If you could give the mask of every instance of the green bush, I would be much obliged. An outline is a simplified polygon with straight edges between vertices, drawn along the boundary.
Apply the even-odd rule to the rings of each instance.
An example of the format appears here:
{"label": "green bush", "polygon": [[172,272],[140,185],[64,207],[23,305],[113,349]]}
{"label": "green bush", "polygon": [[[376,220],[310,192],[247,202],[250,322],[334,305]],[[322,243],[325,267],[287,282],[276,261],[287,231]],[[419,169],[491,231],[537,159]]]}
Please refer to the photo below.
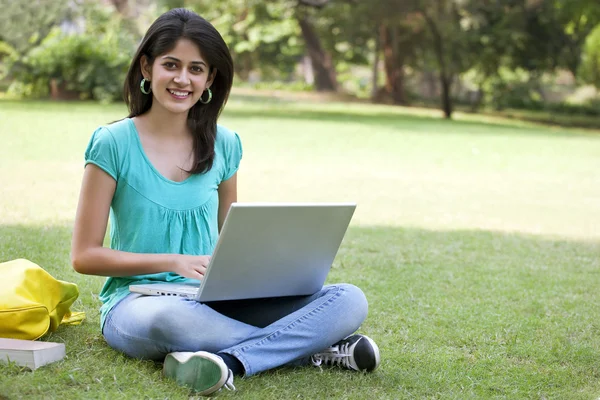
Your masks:
{"label": "green bush", "polygon": [[298,92],[309,92],[313,91],[313,87],[309,84],[302,81],[285,82],[283,81],[266,81],[262,82],[257,82],[249,84],[241,82],[238,86],[248,86],[260,90],[280,90]]}
{"label": "green bush", "polygon": [[597,101],[592,101],[582,104],[556,103],[558,104],[546,104],[544,108],[545,110],[560,114],[567,115],[596,116],[600,116],[600,109],[599,105]]}
{"label": "green bush", "polygon": [[121,98],[123,81],[132,55],[119,45],[117,36],[107,35],[99,38],[91,34],[66,35],[56,29],[44,39],[41,44],[30,51],[21,60],[15,60],[13,67],[13,75],[15,79],[8,93],[29,97],[42,97],[47,95],[52,81],[62,90],[76,95],[82,99],[91,99],[103,101],[112,101]]}
{"label": "green bush", "polygon": [[8,70],[7,63],[6,61],[12,58],[16,57],[17,52],[11,45],[4,41],[0,40],[0,81],[6,77]]}
{"label": "green bush", "polygon": [[509,109],[521,109],[538,110],[543,109],[543,103],[538,90],[538,83],[535,78],[534,80],[529,72],[521,69],[514,70],[503,67],[499,69],[498,73],[485,81],[483,88],[485,95],[485,104],[497,110]]}
{"label": "green bush", "polygon": [[585,43],[582,56],[582,61],[578,73],[579,77],[586,83],[594,84],[598,88],[600,88],[600,25],[598,25],[588,36]]}

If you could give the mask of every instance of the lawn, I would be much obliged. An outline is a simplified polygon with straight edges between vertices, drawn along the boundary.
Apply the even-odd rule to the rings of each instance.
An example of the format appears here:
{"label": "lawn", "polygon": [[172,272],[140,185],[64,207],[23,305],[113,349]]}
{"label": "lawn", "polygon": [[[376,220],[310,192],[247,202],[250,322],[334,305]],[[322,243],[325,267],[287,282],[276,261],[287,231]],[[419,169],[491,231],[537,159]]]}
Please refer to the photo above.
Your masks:
{"label": "lawn", "polygon": [[[600,133],[458,114],[455,121],[442,120],[436,113],[362,104],[296,102],[246,96],[233,97],[221,122],[240,133],[244,146],[244,160],[238,176],[240,201],[357,201],[358,209],[327,281],[353,282],[364,290],[370,302],[370,313],[361,330],[379,342],[383,362],[377,372],[367,375],[326,368],[285,368],[236,381],[238,392],[218,394],[222,398],[266,399],[313,398],[358,399],[597,399],[600,392]],[[104,278],[77,275],[69,266],[70,237],[82,172],[83,152],[94,127],[124,117],[124,106],[83,103],[27,103],[0,101],[0,261],[28,257],[58,278],[78,283],[81,295],[72,309],[87,312],[83,325],[64,327],[43,339],[67,343],[67,359],[30,373],[12,365],[0,367],[0,399],[111,399],[116,398],[189,399],[190,392],[161,377],[159,364],[129,359],[107,347],[99,331],[98,293]]]}

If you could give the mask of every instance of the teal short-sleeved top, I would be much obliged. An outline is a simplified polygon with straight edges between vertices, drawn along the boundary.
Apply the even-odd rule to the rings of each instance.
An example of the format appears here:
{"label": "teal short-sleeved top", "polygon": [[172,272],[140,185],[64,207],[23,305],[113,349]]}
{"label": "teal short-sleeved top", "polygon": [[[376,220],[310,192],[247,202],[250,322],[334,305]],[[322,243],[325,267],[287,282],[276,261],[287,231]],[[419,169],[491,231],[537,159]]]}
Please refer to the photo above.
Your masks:
{"label": "teal short-sleeved top", "polygon": [[[239,135],[218,124],[215,145],[215,156],[212,168],[208,172],[192,175],[182,182],[171,181],[160,174],[146,156],[134,123],[131,119],[127,118],[112,124],[98,128],[93,134],[85,153],[85,165],[91,163],[102,169],[116,181],[116,189],[110,206],[110,247],[115,250],[138,253],[160,253],[198,255],[212,254],[218,238],[218,185],[233,176],[237,170],[242,156],[242,148]],[[101,310],[101,328],[109,311],[121,300],[129,294],[128,286],[133,283],[170,282],[198,282],[171,272],[123,277],[108,277],[101,291],[100,298],[103,303]]]}

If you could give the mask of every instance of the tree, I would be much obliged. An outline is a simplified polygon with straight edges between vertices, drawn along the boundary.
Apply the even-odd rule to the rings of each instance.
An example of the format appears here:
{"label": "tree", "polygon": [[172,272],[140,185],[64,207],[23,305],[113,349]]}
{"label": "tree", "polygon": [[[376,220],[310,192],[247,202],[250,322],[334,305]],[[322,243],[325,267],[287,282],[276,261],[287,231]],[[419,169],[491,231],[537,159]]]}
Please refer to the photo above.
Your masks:
{"label": "tree", "polygon": [[329,0],[275,0],[266,2],[261,0],[226,0],[218,2],[203,0],[186,0],[185,5],[192,8],[213,23],[220,32],[232,50],[238,75],[246,78],[251,70],[260,69],[264,74],[275,68],[284,74],[292,74],[295,65],[305,53],[310,57],[315,76],[315,89],[321,91],[337,90],[337,83],[334,59],[328,49],[323,46],[321,38],[321,30],[318,25],[322,8],[330,2]]}
{"label": "tree", "polygon": [[236,74],[243,79],[248,79],[251,71],[260,71],[263,76],[272,77],[278,79],[287,79],[292,72],[296,63],[303,53],[303,49],[299,40],[300,30],[294,17],[296,0],[274,1],[265,2],[260,0],[226,0],[217,2],[204,0],[187,0],[184,5],[197,12],[212,23],[221,34],[231,50],[235,62]]}
{"label": "tree", "polygon": [[404,105],[408,103],[404,87],[405,74],[404,70],[410,53],[413,42],[411,36],[407,31],[406,25],[399,21],[384,20],[381,23],[378,34],[378,39],[381,44],[381,48],[383,53],[384,69],[386,78],[384,87],[385,93],[396,104]]}
{"label": "tree", "polygon": [[519,39],[523,34],[519,24],[514,21],[519,20],[515,15],[512,8],[508,4],[490,0],[483,0],[468,3],[462,10],[463,20],[463,29],[473,37],[470,41],[469,55],[472,59],[471,68],[468,72],[472,80],[477,86],[477,95],[471,105],[471,110],[476,111],[485,99],[485,88],[489,87],[488,82],[499,80],[500,70],[509,63],[512,46],[518,45]]}
{"label": "tree", "polygon": [[2,28],[0,31],[0,40],[6,42],[20,54],[25,54],[28,50],[37,46],[49,33],[52,29],[63,21],[69,14],[71,10],[68,6],[70,0],[48,0],[26,1],[0,0],[0,25]]}
{"label": "tree", "polygon": [[[373,0],[368,2],[354,1],[340,1],[333,4],[331,9],[335,19],[324,33],[339,31],[337,36],[328,35],[346,44],[346,53],[350,52],[354,58],[346,60],[355,63],[367,64],[369,60],[372,64],[372,80],[373,84],[372,97],[374,101],[390,102],[396,104],[407,104],[408,100],[404,89],[405,67],[414,60],[416,48],[423,30],[413,18],[414,8],[410,2],[398,0]],[[385,76],[385,83],[382,88],[378,88],[378,63],[382,56]],[[334,53],[334,59],[341,59],[344,55]]]}
{"label": "tree", "polygon": [[[591,28],[600,22],[598,14],[600,10],[592,0],[542,0],[530,1],[514,0],[501,3],[487,0],[468,3],[464,10],[470,15],[477,26],[475,31],[480,39],[479,47],[470,52],[476,58],[473,67],[481,88],[489,79],[493,83],[487,90],[494,93],[496,106],[501,108],[501,97],[506,96],[511,97],[519,103],[537,102],[539,98],[543,100],[545,95],[541,82],[544,73],[554,71],[558,68],[566,68],[576,75],[580,62],[583,43]],[[509,75],[515,78],[512,82],[506,80]]]}
{"label": "tree", "polygon": [[600,7],[597,0],[553,0],[551,6],[555,13],[555,21],[554,26],[558,25],[562,27],[560,41],[561,46],[559,57],[559,65],[566,67],[574,76],[577,76],[582,57],[583,49],[587,38],[600,22]]}
{"label": "tree", "polygon": [[583,82],[591,84],[600,89],[600,23],[590,34],[585,42],[583,56],[579,71],[579,76],[581,76]]}
{"label": "tree", "polygon": [[295,17],[298,23],[306,49],[307,54],[310,58],[315,78],[314,84],[317,91],[337,91],[338,87],[337,76],[335,64],[331,53],[323,47],[319,34],[312,20],[319,9],[326,5],[330,1],[322,0],[299,0],[296,8]]}
{"label": "tree", "polygon": [[441,106],[446,118],[451,118],[453,112],[452,85],[459,74],[469,69],[474,62],[472,55],[477,43],[473,34],[465,23],[465,6],[469,2],[457,0],[419,0],[417,9],[425,24],[428,35],[428,49],[435,59],[441,90]]}

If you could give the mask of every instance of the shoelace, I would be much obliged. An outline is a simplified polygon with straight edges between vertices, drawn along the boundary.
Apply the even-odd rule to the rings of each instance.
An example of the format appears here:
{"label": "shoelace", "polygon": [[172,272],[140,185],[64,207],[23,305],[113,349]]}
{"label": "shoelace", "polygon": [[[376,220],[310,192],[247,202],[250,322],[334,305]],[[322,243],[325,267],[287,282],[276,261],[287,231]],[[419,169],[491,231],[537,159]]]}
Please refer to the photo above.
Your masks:
{"label": "shoelace", "polygon": [[228,377],[226,381],[223,386],[225,388],[228,390],[235,391],[236,389],[233,383],[233,374],[230,369],[228,372]]}
{"label": "shoelace", "polygon": [[351,355],[348,350],[349,350],[350,343],[346,343],[341,346],[335,346],[328,349],[327,352],[321,353],[316,354],[312,356],[313,365],[319,366],[323,363],[333,365],[342,366],[350,369],[351,367],[349,360]]}

